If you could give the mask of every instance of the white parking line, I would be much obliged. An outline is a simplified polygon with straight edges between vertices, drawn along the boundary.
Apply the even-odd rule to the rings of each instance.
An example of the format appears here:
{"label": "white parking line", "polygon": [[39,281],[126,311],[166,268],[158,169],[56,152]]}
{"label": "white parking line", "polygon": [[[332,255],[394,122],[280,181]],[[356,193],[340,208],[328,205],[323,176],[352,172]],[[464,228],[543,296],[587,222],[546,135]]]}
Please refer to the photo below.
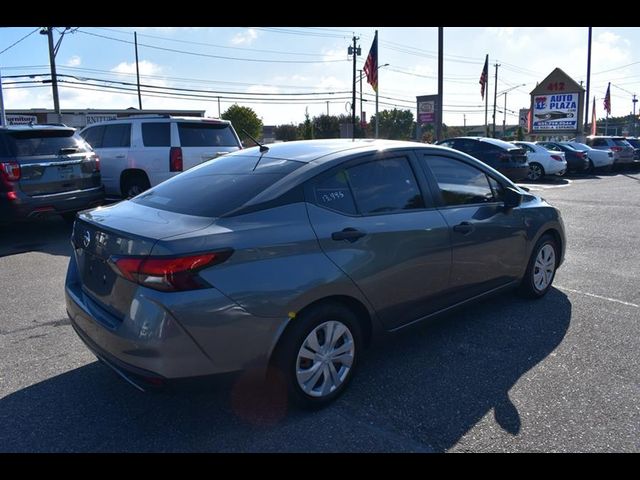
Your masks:
{"label": "white parking line", "polygon": [[640,305],[612,298],[602,296],[590,293],[572,289],[568,288],[562,286],[554,285],[556,288],[567,291],[580,294],[597,298],[613,302],[619,303],[624,305],[631,306],[636,308],[640,308]]}

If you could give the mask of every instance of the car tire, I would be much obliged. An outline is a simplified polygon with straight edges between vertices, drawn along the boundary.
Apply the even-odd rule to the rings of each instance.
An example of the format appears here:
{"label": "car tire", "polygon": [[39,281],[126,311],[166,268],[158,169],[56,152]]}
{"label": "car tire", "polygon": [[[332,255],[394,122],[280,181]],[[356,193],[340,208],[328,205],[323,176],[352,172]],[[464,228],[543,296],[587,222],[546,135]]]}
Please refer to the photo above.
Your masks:
{"label": "car tire", "polygon": [[541,179],[545,174],[544,167],[543,169],[542,165],[536,162],[534,162],[529,164],[529,171],[527,177],[529,180],[533,181],[537,181]]}
{"label": "car tire", "polygon": [[592,161],[592,160],[589,159],[588,162],[588,166],[587,173],[592,174],[596,173],[595,172],[595,167]]}
{"label": "car tire", "polygon": [[122,180],[122,186],[121,191],[123,198],[129,199],[138,195],[146,190],[150,188],[150,183],[146,174],[138,172],[127,174]]}
{"label": "car tire", "polygon": [[552,285],[558,264],[559,252],[557,244],[553,237],[549,234],[545,234],[537,242],[532,252],[526,271],[519,288],[519,292],[523,297],[537,299],[541,298],[548,292]]}
{"label": "car tire", "polygon": [[353,376],[363,349],[362,334],[357,317],[350,309],[338,303],[325,303],[313,307],[294,318],[280,340],[273,357],[272,365],[274,372],[284,378],[290,400],[298,406],[305,409],[319,409],[331,403],[343,393]]}

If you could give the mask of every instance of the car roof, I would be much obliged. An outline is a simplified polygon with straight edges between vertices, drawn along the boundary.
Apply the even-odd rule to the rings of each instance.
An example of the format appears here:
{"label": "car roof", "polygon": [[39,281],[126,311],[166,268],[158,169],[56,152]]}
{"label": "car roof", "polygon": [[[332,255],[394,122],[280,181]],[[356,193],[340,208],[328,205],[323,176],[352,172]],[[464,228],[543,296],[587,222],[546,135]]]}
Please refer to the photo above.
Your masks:
{"label": "car roof", "polygon": [[480,137],[464,136],[459,137],[454,137],[443,140],[443,141],[450,140],[465,139],[486,142],[504,148],[509,147],[513,148],[514,146],[513,144],[505,141],[493,138],[487,137]]}
{"label": "car roof", "polygon": [[16,131],[26,131],[49,130],[63,130],[76,132],[74,128],[63,125],[39,124],[33,124],[31,125],[12,125],[4,126],[0,127],[0,131],[9,131],[7,132]]}
{"label": "car roof", "polygon": [[132,116],[105,120],[89,124],[82,128],[92,127],[98,125],[113,124],[125,122],[148,120],[159,120],[172,121],[177,120],[183,122],[203,123],[220,124],[231,124],[231,122],[223,119],[206,117],[184,116],[175,116],[155,114],[146,115],[142,114],[140,115],[130,115]]}
{"label": "car roof", "polygon": [[265,145],[270,149],[262,154],[259,147],[248,148],[227,154],[226,156],[252,156],[256,158],[281,159],[290,160],[307,163],[335,154],[346,152],[353,153],[367,153],[394,148],[425,148],[429,147],[442,149],[442,147],[415,142],[390,140],[370,139],[323,139],[319,140],[306,140],[276,143]]}

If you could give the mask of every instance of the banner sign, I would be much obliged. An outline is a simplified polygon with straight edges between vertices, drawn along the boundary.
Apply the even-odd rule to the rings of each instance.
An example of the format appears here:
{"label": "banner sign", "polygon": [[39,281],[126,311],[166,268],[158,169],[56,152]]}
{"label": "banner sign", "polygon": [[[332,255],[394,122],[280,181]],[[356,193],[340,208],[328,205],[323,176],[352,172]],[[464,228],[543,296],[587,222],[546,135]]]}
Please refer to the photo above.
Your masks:
{"label": "banner sign", "polygon": [[417,96],[417,119],[419,124],[432,124],[436,122],[436,102],[439,96],[435,95],[431,95],[427,96]]}
{"label": "banner sign", "polygon": [[117,119],[117,115],[113,114],[105,114],[99,115],[91,114],[87,114],[86,117],[86,125],[97,123],[109,120],[113,120]]}
{"label": "banner sign", "polygon": [[574,93],[552,94],[538,95],[534,96],[533,109],[533,120],[532,131],[557,130],[577,130],[578,126],[578,113],[579,93]]}
{"label": "banner sign", "polygon": [[8,125],[27,125],[31,123],[37,124],[37,117],[29,115],[14,115],[6,114],[6,118]]}

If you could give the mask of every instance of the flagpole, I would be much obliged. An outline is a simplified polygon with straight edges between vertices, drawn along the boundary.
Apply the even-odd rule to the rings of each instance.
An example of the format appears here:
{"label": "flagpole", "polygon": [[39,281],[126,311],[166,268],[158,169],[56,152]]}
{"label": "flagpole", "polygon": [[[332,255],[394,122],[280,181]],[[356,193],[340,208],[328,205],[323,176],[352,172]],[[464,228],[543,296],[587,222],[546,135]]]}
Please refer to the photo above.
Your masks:
{"label": "flagpole", "polygon": [[[377,84],[375,102],[375,116],[376,120],[375,131],[375,137],[377,140],[379,133],[379,129],[378,100],[379,82],[379,78],[377,70],[376,71],[376,76]],[[376,69],[378,69],[380,64],[379,59],[379,49],[377,49],[376,54],[377,55],[376,62]],[[374,37],[377,41],[378,37],[378,30],[375,30],[375,35]]]}
{"label": "flagpole", "polygon": [[[485,136],[489,138],[488,123],[488,80],[489,76],[487,71],[487,75],[485,83]],[[488,65],[488,53],[487,55],[485,65],[489,66]]]}
{"label": "flagpole", "polygon": [[0,74],[0,126],[6,126],[7,124],[5,112],[5,111],[2,88],[2,80],[1,71]]}

